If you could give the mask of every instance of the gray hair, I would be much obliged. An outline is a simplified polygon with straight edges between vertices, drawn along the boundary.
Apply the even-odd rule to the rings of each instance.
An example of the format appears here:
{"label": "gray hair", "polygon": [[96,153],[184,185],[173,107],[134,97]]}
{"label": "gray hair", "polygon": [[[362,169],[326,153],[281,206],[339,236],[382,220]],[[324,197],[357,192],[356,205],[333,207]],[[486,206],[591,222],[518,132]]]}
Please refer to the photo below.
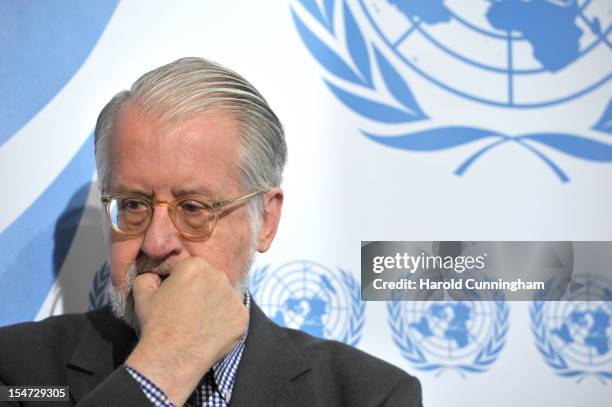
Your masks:
{"label": "gray hair", "polygon": [[[251,84],[238,74],[216,63],[200,58],[191,57],[181,59],[158,68],[145,74],[134,83],[129,91],[123,91],[114,96],[101,112],[98,118],[95,130],[95,154],[100,187],[102,191],[108,190],[110,179],[110,136],[119,112],[128,100],[134,101],[142,111],[150,114],[165,123],[173,123],[208,110],[231,112],[237,120],[239,129],[239,186],[246,192],[265,190],[281,184],[287,151],[282,125],[263,97]],[[252,225],[251,232],[255,238],[259,225],[263,208],[263,196],[259,195],[249,201],[248,206]]]}

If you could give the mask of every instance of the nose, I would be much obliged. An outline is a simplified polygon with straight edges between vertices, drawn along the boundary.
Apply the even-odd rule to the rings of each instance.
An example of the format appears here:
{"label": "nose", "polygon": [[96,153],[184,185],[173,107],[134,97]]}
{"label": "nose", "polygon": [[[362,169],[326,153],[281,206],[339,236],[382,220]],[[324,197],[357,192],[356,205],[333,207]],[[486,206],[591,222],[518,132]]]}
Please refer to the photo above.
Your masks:
{"label": "nose", "polygon": [[169,215],[168,210],[166,205],[157,205],[154,210],[150,223],[145,233],[141,247],[141,251],[153,260],[160,261],[172,256],[180,254],[182,245],[181,241],[180,234],[172,222]]}

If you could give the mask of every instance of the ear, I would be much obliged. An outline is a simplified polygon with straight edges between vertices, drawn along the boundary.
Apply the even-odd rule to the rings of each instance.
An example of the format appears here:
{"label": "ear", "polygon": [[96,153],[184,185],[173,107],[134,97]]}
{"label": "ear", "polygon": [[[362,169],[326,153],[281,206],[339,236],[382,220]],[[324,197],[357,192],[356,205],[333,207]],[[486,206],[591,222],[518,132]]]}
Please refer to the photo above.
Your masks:
{"label": "ear", "polygon": [[263,209],[262,217],[257,239],[257,251],[262,252],[262,253],[268,250],[275,236],[280,219],[284,196],[281,187],[274,187],[267,191],[264,196]]}

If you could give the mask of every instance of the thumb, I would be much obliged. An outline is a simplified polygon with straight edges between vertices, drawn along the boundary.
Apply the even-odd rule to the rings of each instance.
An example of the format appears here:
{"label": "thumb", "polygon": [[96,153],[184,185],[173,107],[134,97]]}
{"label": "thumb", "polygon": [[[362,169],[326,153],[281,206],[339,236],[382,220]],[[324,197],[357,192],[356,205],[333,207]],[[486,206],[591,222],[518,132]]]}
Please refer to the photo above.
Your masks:
{"label": "thumb", "polygon": [[147,309],[152,297],[159,288],[161,283],[160,277],[156,274],[152,273],[144,273],[137,276],[134,280],[132,290],[137,313],[140,314],[142,310]]}

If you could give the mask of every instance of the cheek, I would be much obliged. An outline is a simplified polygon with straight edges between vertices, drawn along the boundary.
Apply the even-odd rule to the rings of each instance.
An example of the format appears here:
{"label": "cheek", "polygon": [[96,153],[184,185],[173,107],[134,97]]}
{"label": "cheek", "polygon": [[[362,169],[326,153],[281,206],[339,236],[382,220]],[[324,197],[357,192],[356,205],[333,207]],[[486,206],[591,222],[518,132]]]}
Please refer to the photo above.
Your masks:
{"label": "cheek", "polygon": [[109,258],[111,273],[111,280],[114,287],[118,287],[123,284],[129,267],[135,261],[141,247],[140,239],[121,240],[115,240],[114,242],[112,238],[109,244]]}
{"label": "cheek", "polygon": [[225,245],[226,249],[224,253],[227,264],[226,272],[233,285],[244,275],[245,267],[253,251],[251,240],[250,225],[250,221],[247,214],[245,213],[233,222],[228,222],[227,228],[224,230],[223,237],[226,243]]}
{"label": "cheek", "polygon": [[186,242],[186,247],[190,256],[197,256],[204,259],[212,266],[228,275],[230,282],[234,285],[241,277],[247,262],[252,251],[250,233],[250,222],[248,216],[229,216],[220,220],[208,241],[201,243]]}

